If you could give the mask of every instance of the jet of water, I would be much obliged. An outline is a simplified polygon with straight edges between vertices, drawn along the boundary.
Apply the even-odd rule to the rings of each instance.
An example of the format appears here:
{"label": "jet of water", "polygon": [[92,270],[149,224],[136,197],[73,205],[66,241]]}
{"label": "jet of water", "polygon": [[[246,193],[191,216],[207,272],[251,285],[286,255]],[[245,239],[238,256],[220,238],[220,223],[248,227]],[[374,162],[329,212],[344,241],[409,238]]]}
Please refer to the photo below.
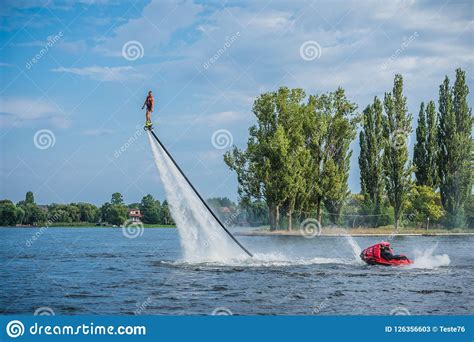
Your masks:
{"label": "jet of water", "polygon": [[245,254],[232,242],[198,198],[184,178],[165,152],[153,138],[150,132],[148,132],[149,139],[155,162],[159,172],[161,180],[164,186],[171,214],[177,226],[180,237],[180,241],[183,251],[184,260],[190,262],[224,261],[239,258],[246,258]]}

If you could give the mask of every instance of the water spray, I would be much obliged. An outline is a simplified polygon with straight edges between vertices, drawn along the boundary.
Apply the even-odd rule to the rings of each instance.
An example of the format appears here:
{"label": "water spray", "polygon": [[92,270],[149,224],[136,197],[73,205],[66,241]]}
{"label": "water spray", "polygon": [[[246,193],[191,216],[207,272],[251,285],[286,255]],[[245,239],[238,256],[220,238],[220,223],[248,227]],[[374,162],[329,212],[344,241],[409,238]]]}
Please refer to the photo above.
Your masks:
{"label": "water spray", "polygon": [[220,226],[227,234],[245,253],[251,257],[254,255],[244,247],[232,234],[225,226],[222,222],[212,210],[193,185],[189,180],[181,169],[154,132],[153,130],[149,130],[149,131],[156,141],[160,146],[186,181],[195,194],[206,208],[208,211]]}

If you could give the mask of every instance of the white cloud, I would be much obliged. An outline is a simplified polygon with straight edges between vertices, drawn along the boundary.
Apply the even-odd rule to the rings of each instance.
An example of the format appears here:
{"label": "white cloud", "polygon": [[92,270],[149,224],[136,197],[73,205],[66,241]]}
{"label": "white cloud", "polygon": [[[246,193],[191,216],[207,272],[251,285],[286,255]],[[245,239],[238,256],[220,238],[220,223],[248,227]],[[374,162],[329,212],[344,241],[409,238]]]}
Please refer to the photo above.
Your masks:
{"label": "white cloud", "polygon": [[91,78],[95,80],[102,81],[123,81],[132,78],[144,78],[145,76],[141,74],[137,73],[135,69],[129,66],[116,67],[98,66],[91,66],[89,67],[78,68],[74,68],[61,67],[52,69],[51,71],[58,72],[63,72]]}
{"label": "white cloud", "polygon": [[266,12],[255,15],[255,13],[247,13],[252,16],[246,26],[251,29],[263,30],[267,30],[271,32],[276,32],[274,30],[285,29],[294,24],[294,22],[291,18],[291,14],[283,12]]}
{"label": "white cloud", "polygon": [[223,111],[225,112],[221,112],[208,115],[199,120],[201,121],[205,121],[214,126],[219,125],[223,125],[230,124],[244,120],[248,119],[248,116],[239,112],[233,111]]}
{"label": "white cloud", "polygon": [[87,136],[92,136],[107,135],[112,134],[117,132],[116,130],[104,128],[98,128],[96,129],[91,129],[82,131],[81,134]]}
{"label": "white cloud", "polygon": [[129,41],[138,41],[144,46],[144,58],[150,56],[163,55],[163,49],[160,49],[161,46],[170,42],[173,33],[179,30],[187,28],[195,23],[199,14],[203,9],[202,5],[195,4],[192,0],[187,0],[179,2],[153,0],[142,9],[141,17],[129,19],[125,24],[119,26],[114,30],[112,35],[99,41],[96,50],[108,56],[114,56],[122,58],[122,48],[125,43]]}
{"label": "white cloud", "polygon": [[0,100],[0,127],[18,127],[35,123],[50,124],[56,127],[65,128],[70,125],[70,121],[52,101],[41,98],[37,99],[17,98],[8,98],[2,97]]}

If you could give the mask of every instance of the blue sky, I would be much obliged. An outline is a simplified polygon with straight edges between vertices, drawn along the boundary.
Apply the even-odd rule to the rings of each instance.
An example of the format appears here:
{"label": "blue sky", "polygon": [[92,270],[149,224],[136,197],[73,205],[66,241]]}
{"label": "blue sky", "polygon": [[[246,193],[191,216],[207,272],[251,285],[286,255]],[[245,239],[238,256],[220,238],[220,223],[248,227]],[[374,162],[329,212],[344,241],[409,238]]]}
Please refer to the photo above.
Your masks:
{"label": "blue sky", "polygon": [[[141,129],[145,115],[140,109],[147,91],[154,90],[157,108],[153,116],[158,134],[204,197],[227,196],[235,200],[237,185],[235,176],[223,163],[222,156],[226,149],[217,149],[212,142],[212,135],[219,130],[227,130],[234,145],[245,147],[248,129],[253,122],[251,111],[253,100],[262,92],[276,90],[279,86],[302,87],[308,94],[332,91],[341,85],[361,111],[376,95],[382,98],[385,91],[390,91],[395,73],[403,74],[409,108],[416,120],[420,101],[437,100],[438,87],[446,73],[452,80],[455,68],[461,67],[467,71],[469,86],[473,89],[473,1],[244,1],[105,1],[84,0],[80,1],[4,1],[1,9],[0,50],[1,91],[0,96],[0,197],[19,201],[29,189],[34,191],[38,203],[85,201],[100,204],[110,199],[111,192],[120,191],[127,202],[139,201],[147,192],[162,200],[164,192],[154,165],[146,135]],[[351,191],[359,191],[358,148],[355,140],[350,180]],[[315,42],[316,55],[305,56],[300,49],[305,42]]]}

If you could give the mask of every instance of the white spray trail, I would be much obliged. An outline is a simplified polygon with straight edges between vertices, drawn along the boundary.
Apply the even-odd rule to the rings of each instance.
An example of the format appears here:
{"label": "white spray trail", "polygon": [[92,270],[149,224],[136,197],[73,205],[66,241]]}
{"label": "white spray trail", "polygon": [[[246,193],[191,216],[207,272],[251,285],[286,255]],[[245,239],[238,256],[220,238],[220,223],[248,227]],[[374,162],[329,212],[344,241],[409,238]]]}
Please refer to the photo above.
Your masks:
{"label": "white spray trail", "polygon": [[424,250],[415,250],[414,252],[415,256],[413,265],[409,265],[409,268],[431,269],[435,269],[444,266],[448,266],[450,263],[450,257],[446,254],[441,254],[439,255],[433,254],[438,245],[436,244],[433,246]]}
{"label": "white spray trail", "polygon": [[361,251],[362,251],[359,245],[354,239],[353,237],[346,233],[346,235],[344,235],[346,239],[346,242],[350,245],[353,255],[355,261],[357,261],[357,263],[363,264],[363,262],[360,257]]}
{"label": "white spray trail", "polygon": [[160,177],[164,186],[171,214],[177,226],[180,236],[180,240],[183,251],[185,261],[193,262],[216,261],[221,261],[239,258],[245,258],[244,254],[226,234],[201,202],[178,170],[162,148],[153,138],[150,132],[148,132],[149,139],[156,165],[160,174]]}

